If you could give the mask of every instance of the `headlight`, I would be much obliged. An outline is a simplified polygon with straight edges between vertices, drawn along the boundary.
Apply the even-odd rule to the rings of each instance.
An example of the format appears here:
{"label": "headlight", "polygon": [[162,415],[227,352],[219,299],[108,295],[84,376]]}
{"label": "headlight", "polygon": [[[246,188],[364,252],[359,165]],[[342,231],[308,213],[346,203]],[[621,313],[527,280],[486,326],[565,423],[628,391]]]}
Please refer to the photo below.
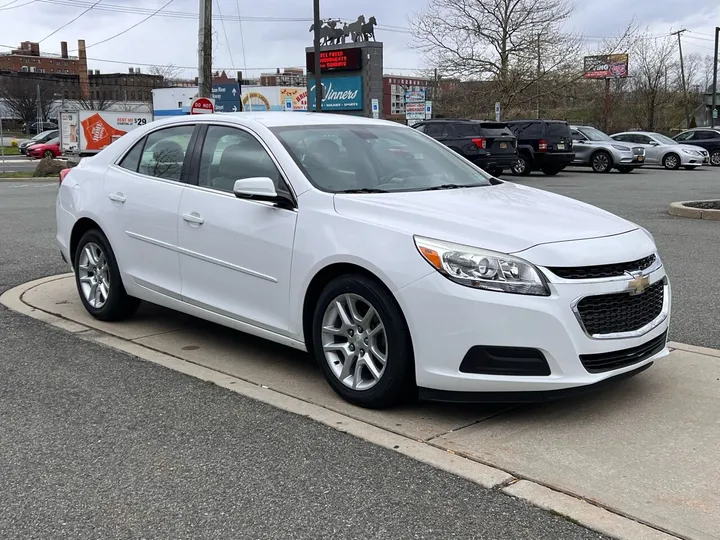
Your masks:
{"label": "headlight", "polygon": [[682,149],[682,152],[688,155],[697,156],[703,155],[698,152],[694,150],[688,149]]}
{"label": "headlight", "polygon": [[612,144],[611,146],[616,149],[625,152],[629,152],[630,150],[631,149],[625,146]]}
{"label": "headlight", "polygon": [[542,274],[534,265],[522,259],[507,254],[416,236],[414,238],[417,249],[426,261],[445,277],[464,286],[486,290],[538,296],[550,296],[550,291]]}

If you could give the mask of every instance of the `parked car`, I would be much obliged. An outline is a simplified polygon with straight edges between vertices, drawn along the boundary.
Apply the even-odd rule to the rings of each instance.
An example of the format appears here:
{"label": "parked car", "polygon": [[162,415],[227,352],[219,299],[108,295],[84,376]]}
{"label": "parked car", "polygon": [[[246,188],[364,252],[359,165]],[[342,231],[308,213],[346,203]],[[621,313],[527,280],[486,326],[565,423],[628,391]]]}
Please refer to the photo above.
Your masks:
{"label": "parked car", "polygon": [[703,148],[709,152],[709,163],[713,166],[720,166],[720,130],[708,128],[692,128],[673,137],[673,140],[680,144],[691,145]]}
{"label": "parked car", "polygon": [[637,132],[628,132],[618,133],[611,136],[614,140],[641,146],[645,149],[645,161],[647,165],[661,165],[667,169],[674,170],[683,167],[688,170],[692,170],[710,161],[708,151],[701,147],[680,144],[665,135],[653,132],[635,131]]}
{"label": "parked car", "polygon": [[59,129],[57,123],[49,121],[43,121],[41,122],[33,122],[28,125],[27,123],[23,126],[23,130],[31,134],[38,134],[46,131]]}
{"label": "parked car", "polygon": [[569,125],[564,121],[535,119],[537,120],[515,120],[506,122],[517,138],[518,142],[518,160],[511,170],[514,175],[527,175],[534,170],[540,170],[547,175],[554,175],[562,170],[575,159]]}
{"label": "parked car", "polygon": [[29,140],[23,141],[19,144],[18,149],[21,154],[25,155],[28,147],[35,144],[39,144],[44,143],[59,136],[59,130],[48,130],[36,135]]}
{"label": "parked car", "polygon": [[[350,402],[367,407],[386,407],[418,394],[423,399],[471,401],[544,399],[636,374],[668,353],[666,344],[671,305],[668,278],[651,234],[637,225],[583,202],[497,179],[438,142],[410,128],[386,121],[327,114],[267,112],[185,116],[152,122],[125,135],[96,156],[61,172],[56,204],[57,240],[62,257],[73,269],[80,301],[91,315],[106,322],[130,317],[142,299],[312,353],[332,389]],[[375,151],[396,147],[413,157],[398,161],[378,159]]]}
{"label": "parked car", "polygon": [[517,160],[517,140],[506,124],[492,121],[478,120],[437,119],[424,121],[414,124],[414,128],[441,142],[467,159],[496,176],[500,175],[506,169],[510,169]]}
{"label": "parked car", "polygon": [[59,144],[59,138],[56,137],[44,143],[36,144],[29,146],[26,150],[28,156],[32,158],[56,158],[61,155],[61,152]]}
{"label": "parked car", "polygon": [[588,126],[570,126],[575,156],[574,165],[590,166],[594,172],[603,173],[608,173],[614,168],[623,173],[628,173],[644,164],[645,148],[628,144],[619,144],[607,134],[595,128]]}

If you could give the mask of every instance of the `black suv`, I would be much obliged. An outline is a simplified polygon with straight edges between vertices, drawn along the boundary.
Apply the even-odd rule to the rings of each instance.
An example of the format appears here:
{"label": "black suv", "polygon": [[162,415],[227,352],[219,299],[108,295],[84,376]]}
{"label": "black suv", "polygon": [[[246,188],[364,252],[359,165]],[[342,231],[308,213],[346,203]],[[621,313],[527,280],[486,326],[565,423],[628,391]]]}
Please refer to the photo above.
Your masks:
{"label": "black suv", "polygon": [[572,150],[572,139],[569,126],[566,121],[535,119],[531,120],[515,120],[506,122],[518,140],[518,160],[511,170],[514,175],[527,175],[534,170],[540,170],[547,175],[554,175],[561,171],[573,161],[575,156]]}
{"label": "black suv", "polygon": [[720,166],[720,130],[709,128],[692,128],[673,137],[674,140],[681,144],[688,144],[701,147],[705,149],[709,152],[710,156],[709,160],[711,165],[716,166]]}
{"label": "black suv", "polygon": [[472,162],[495,176],[502,174],[503,170],[512,168],[517,160],[516,139],[505,123],[481,120],[441,119],[423,121],[414,125],[413,127],[442,143]]}

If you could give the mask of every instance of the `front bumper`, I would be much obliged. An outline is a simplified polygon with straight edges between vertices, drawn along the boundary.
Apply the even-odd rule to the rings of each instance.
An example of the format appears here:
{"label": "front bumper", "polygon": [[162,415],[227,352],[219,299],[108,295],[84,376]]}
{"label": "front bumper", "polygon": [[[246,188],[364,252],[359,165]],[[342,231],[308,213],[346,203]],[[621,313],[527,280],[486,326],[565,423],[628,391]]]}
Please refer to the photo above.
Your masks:
{"label": "front bumper", "polygon": [[709,155],[693,155],[685,154],[683,151],[680,156],[681,166],[699,166],[709,163]]}
{"label": "front bumper", "polygon": [[[599,280],[563,280],[544,270],[549,280],[552,293],[550,297],[537,297],[479,290],[462,286],[450,281],[438,273],[431,274],[398,291],[396,295],[408,321],[414,347],[417,385],[426,399],[438,399],[446,392],[472,393],[475,401],[484,401],[482,394],[493,393],[487,401],[524,401],[523,395],[501,397],[500,393],[563,391],[597,384],[620,375],[635,372],[669,353],[665,345],[670,319],[671,293],[664,267],[660,266],[648,274],[650,283],[665,282],[665,302],[663,314],[640,332],[607,339],[588,335],[573,311],[574,305],[581,297],[625,292],[630,277]],[[525,348],[540,351],[547,362],[550,375],[494,375],[460,372],[460,366],[469,350],[476,346]],[[598,355],[646,347],[653,340],[661,346],[633,363],[616,369],[590,373],[580,359],[580,355]]]}

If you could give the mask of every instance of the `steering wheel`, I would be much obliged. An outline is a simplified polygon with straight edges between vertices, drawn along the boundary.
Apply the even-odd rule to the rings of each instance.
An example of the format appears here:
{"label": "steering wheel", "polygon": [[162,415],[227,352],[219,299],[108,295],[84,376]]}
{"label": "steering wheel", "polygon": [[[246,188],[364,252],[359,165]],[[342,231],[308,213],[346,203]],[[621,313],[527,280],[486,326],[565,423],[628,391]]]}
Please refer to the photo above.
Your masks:
{"label": "steering wheel", "polygon": [[380,180],[380,184],[390,184],[395,178],[401,179],[405,179],[411,176],[416,175],[416,172],[408,168],[401,168],[392,173],[381,178]]}

